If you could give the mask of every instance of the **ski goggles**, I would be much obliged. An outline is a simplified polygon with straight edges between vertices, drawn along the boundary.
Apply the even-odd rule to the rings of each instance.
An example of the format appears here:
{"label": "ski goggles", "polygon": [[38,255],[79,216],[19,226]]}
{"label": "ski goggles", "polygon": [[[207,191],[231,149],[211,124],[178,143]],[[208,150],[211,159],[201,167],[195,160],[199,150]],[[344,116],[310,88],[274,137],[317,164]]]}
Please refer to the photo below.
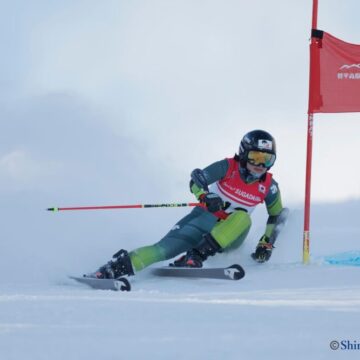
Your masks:
{"label": "ski goggles", "polygon": [[265,166],[263,167],[269,168],[273,166],[275,161],[276,157],[274,154],[266,153],[268,152],[254,151],[249,151],[248,153],[247,160],[251,165],[260,166]]}

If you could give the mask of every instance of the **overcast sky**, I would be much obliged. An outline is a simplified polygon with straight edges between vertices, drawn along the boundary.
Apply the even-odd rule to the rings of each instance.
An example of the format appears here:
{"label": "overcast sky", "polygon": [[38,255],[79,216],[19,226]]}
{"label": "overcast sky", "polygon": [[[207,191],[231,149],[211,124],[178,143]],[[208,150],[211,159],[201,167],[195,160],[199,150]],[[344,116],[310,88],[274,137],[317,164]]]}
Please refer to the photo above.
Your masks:
{"label": "overcast sky", "polygon": [[[302,202],[304,196],[309,54],[308,46],[311,23],[312,0],[292,0],[214,1],[210,0],[66,1],[3,1],[0,6],[0,117],[0,194],[8,199],[44,197],[50,206],[145,202],[184,201],[193,199],[188,191],[189,173],[196,167],[202,168],[215,161],[234,154],[244,133],[255,128],[265,129],[274,135],[278,144],[278,160],[272,171],[280,184],[285,203]],[[314,156],[312,199],[318,201],[336,201],[360,197],[358,142],[360,131],[360,114],[315,115]],[[359,0],[320,0],[318,27],[348,42],[360,43]]]}

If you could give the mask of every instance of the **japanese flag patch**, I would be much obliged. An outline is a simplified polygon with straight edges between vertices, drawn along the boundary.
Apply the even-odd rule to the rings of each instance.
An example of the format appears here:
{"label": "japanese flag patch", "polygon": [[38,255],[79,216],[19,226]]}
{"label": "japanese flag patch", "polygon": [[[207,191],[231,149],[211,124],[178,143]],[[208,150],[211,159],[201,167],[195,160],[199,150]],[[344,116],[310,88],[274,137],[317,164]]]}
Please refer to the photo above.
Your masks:
{"label": "japanese flag patch", "polygon": [[272,150],[273,148],[273,142],[270,140],[269,140],[262,139],[258,140],[258,145],[257,145],[259,149],[264,150]]}

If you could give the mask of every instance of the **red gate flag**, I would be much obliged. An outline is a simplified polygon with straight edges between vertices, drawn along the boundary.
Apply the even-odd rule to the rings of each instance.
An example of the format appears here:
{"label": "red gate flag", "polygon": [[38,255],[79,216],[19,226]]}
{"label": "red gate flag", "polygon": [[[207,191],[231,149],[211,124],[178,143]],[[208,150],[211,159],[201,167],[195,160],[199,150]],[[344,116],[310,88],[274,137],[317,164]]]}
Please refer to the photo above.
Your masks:
{"label": "red gate flag", "polygon": [[323,31],[317,30],[313,30],[310,48],[310,80],[309,113],[328,113],[351,112],[360,112],[360,45],[353,44],[345,42]]}

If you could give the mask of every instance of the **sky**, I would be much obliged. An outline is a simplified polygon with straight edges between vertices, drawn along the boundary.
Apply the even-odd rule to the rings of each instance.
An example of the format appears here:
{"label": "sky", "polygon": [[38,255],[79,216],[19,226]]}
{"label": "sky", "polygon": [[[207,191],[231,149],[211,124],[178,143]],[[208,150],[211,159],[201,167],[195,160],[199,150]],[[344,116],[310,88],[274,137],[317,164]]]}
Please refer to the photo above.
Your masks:
{"label": "sky", "polygon": [[[106,1],[39,1],[1,1],[0,6],[0,176],[0,194],[4,203],[20,204],[25,200],[36,205],[56,206],[123,203],[186,201],[193,199],[188,190],[189,173],[195,168],[201,168],[237,152],[240,140],[247,131],[260,128],[269,131],[277,139],[278,159],[272,170],[282,192],[284,203],[302,204],[304,197],[307,115],[309,39],[312,1],[305,0],[204,1],[200,0]],[[359,167],[354,163],[360,125],[360,114],[315,115],[312,199],[318,202],[340,201],[360,198]],[[335,1],[319,1],[318,27],[348,42],[360,43],[359,2],[355,0]]]}

